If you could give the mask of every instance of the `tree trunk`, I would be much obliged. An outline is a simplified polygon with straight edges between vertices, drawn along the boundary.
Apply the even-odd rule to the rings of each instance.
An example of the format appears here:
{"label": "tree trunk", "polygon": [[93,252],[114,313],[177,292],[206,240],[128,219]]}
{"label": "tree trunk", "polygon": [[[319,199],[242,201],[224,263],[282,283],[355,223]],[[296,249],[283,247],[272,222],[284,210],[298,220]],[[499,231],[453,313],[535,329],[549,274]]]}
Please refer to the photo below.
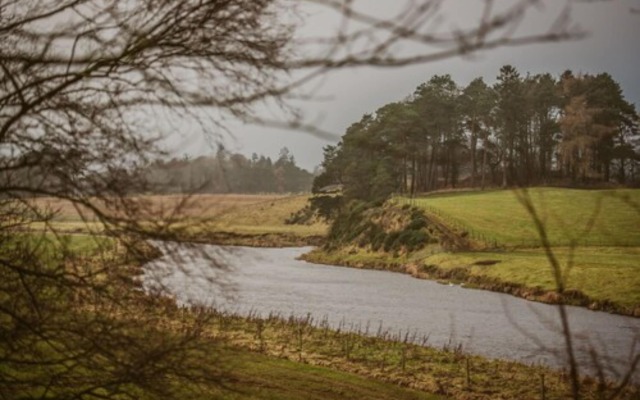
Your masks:
{"label": "tree trunk", "polygon": [[472,168],[470,184],[472,188],[476,186],[477,165],[476,158],[477,137],[476,128],[475,124],[472,129],[471,140],[471,162]]}
{"label": "tree trunk", "polygon": [[414,153],[412,157],[411,176],[410,191],[412,199],[415,195],[416,191],[416,181],[417,169],[416,156]]}
{"label": "tree trunk", "polygon": [[626,167],[626,161],[624,157],[621,157],[620,159],[619,178],[619,183],[624,184],[626,180],[626,175],[625,171]]}
{"label": "tree trunk", "polygon": [[483,153],[482,166],[482,170],[481,189],[484,190],[485,188],[486,171],[487,153],[486,144],[485,142],[485,147]]}
{"label": "tree trunk", "polygon": [[502,188],[506,188],[508,183],[507,179],[508,169],[507,155],[505,154],[503,155],[502,164],[502,173],[503,171],[502,178]]}

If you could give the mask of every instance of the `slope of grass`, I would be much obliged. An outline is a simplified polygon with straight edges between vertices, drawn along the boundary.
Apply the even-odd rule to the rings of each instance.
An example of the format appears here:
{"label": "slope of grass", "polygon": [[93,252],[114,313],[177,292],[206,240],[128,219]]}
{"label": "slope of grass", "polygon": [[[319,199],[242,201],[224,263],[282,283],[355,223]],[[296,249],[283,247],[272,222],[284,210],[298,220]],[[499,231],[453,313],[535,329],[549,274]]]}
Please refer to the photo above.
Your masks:
{"label": "slope of grass", "polygon": [[[471,275],[494,278],[504,282],[520,284],[527,287],[554,290],[556,286],[548,259],[543,251],[531,216],[518,199],[524,194],[529,196],[544,224],[554,252],[566,274],[566,289],[579,291],[595,301],[609,301],[628,309],[630,313],[639,314],[640,308],[640,190],[634,189],[593,191],[547,188],[534,188],[526,192],[502,191],[437,196],[418,200],[417,204],[442,219],[469,231],[477,238],[488,238],[508,247],[529,247],[529,249],[513,249],[507,252],[440,254],[427,257],[423,262],[445,268],[467,268]],[[497,263],[483,266],[477,263],[491,259]]]}
{"label": "slope of grass", "polygon": [[[640,247],[607,248],[597,247],[582,247],[575,250],[571,267],[567,276],[567,289],[579,291],[595,301],[611,301],[632,311],[640,306]],[[426,256],[423,263],[436,265],[442,269],[464,268],[473,276],[484,276],[506,282],[516,283],[549,291],[556,288],[549,262],[544,252],[537,249],[523,249],[509,252],[442,253]],[[567,248],[556,248],[555,253],[564,268],[568,268],[571,250]],[[488,262],[489,265],[481,265]]]}
{"label": "slope of grass", "polygon": [[[594,191],[548,188],[534,188],[527,191],[545,225],[552,244],[556,246],[570,246],[574,240],[578,245],[609,246],[640,246],[640,190],[635,189]],[[459,227],[469,232],[473,238],[504,246],[538,247],[539,243],[538,236],[530,215],[518,200],[517,192],[509,190],[502,191],[447,194],[411,200],[415,205],[420,207],[451,225]]]}
{"label": "slope of grass", "polygon": [[214,388],[211,393],[215,398],[228,399],[275,399],[290,400],[305,399],[310,400],[355,399],[385,399],[430,400],[443,399],[443,397],[433,395],[401,387],[369,378],[365,378],[357,375],[321,367],[308,365],[239,350],[228,350],[225,356],[234,360],[224,381],[226,388]]}

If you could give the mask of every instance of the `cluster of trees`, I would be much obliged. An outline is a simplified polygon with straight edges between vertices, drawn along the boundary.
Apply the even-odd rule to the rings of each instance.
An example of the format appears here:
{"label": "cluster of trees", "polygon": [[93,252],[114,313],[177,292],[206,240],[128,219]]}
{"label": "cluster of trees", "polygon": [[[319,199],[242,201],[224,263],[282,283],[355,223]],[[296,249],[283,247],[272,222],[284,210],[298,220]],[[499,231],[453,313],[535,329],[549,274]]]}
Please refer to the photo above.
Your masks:
{"label": "cluster of trees", "polygon": [[384,197],[394,192],[413,194],[447,187],[524,186],[559,183],[576,185],[609,183],[636,184],[640,182],[640,138],[638,132],[639,118],[634,106],[625,100],[620,86],[608,73],[576,75],[568,70],[557,78],[549,74],[521,75],[513,66],[507,65],[501,68],[495,84],[491,87],[481,78],[475,79],[465,87],[460,87],[449,75],[435,76],[402,101],[385,105],[372,114],[368,114],[348,128],[340,144],[324,148],[323,172],[314,183],[315,192],[331,184],[343,184],[347,195],[352,198],[373,199]]}
{"label": "cluster of trees", "polygon": [[250,159],[240,154],[232,154],[221,147],[214,156],[203,156],[193,159],[186,156],[181,159],[172,159],[168,161],[158,160],[147,167],[145,173],[152,192],[157,193],[288,193],[310,191],[313,179],[313,174],[297,166],[294,157],[285,146],[280,152],[277,160],[273,162],[270,157],[260,156],[254,153]]}

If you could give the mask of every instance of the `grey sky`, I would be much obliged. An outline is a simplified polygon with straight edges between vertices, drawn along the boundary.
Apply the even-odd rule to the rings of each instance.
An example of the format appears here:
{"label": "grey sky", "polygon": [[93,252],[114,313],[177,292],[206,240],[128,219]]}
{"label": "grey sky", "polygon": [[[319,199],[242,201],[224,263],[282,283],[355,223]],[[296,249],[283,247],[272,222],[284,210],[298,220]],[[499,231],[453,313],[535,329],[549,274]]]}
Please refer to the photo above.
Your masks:
{"label": "grey sky", "polygon": [[[357,68],[334,72],[324,78],[320,90],[316,92],[317,100],[298,103],[308,120],[316,122],[320,128],[337,134],[334,141],[323,140],[306,133],[235,124],[229,124],[234,136],[225,140],[227,149],[249,155],[254,152],[275,158],[282,147],[286,146],[293,152],[299,165],[310,170],[321,162],[323,145],[335,143],[349,125],[358,120],[363,114],[372,112],[384,104],[402,99],[435,74],[450,74],[458,84],[465,85],[475,77],[482,76],[489,83],[493,83],[502,64],[513,64],[522,73],[548,72],[557,75],[567,69],[585,73],[609,72],[621,85],[628,100],[640,107],[640,14],[632,13],[630,9],[640,9],[640,0],[611,0],[598,2],[574,3],[572,20],[590,33],[589,37],[578,41],[529,45],[522,47],[504,48],[478,53],[471,59],[456,58],[427,64],[391,69]],[[183,133],[178,143],[172,144],[174,154],[188,153],[192,155],[210,154],[215,151],[209,140],[194,129]],[[474,18],[472,0],[449,0],[446,11],[450,18],[443,23],[443,29],[464,25],[468,18]],[[531,14],[522,27],[526,30],[549,26],[564,1],[554,0],[542,2],[545,6]],[[393,2],[389,0],[368,1],[368,11],[384,13]],[[338,23],[329,16],[317,16],[313,24],[328,26]]]}

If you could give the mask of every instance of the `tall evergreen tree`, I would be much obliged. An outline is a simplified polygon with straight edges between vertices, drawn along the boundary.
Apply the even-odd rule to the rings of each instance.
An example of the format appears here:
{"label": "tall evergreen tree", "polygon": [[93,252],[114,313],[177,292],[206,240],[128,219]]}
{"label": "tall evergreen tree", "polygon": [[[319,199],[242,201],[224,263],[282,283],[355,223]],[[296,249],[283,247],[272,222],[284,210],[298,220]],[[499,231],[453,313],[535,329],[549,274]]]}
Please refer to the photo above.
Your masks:
{"label": "tall evergreen tree", "polygon": [[518,146],[520,141],[524,123],[523,118],[524,111],[526,107],[524,93],[523,81],[518,71],[512,65],[505,65],[500,70],[500,74],[495,89],[498,94],[498,99],[496,116],[497,132],[500,145],[502,164],[502,186],[505,187],[510,184],[514,183],[516,175],[516,164],[518,160],[518,152],[524,149]]}
{"label": "tall evergreen tree", "polygon": [[460,107],[465,127],[470,134],[469,141],[469,145],[471,169],[471,174],[470,183],[472,187],[476,187],[477,167],[477,153],[478,139],[482,140],[484,149],[481,171],[484,179],[487,157],[486,146],[492,123],[492,117],[495,107],[495,92],[484,82],[483,78],[476,78],[464,89],[459,99]]}

